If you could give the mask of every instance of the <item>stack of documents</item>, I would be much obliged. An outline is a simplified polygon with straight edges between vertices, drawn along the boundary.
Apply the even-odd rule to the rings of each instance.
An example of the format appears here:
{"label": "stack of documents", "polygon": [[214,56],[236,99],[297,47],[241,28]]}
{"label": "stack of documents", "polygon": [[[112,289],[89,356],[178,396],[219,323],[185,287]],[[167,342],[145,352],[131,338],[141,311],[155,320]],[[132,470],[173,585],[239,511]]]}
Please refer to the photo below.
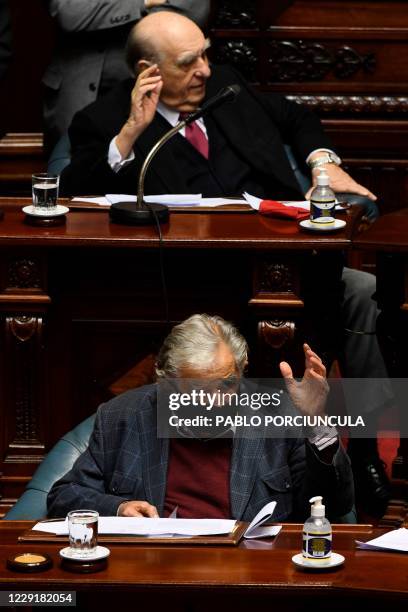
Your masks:
{"label": "stack of documents", "polygon": [[[99,535],[130,535],[150,537],[188,537],[221,535],[230,534],[238,523],[234,520],[218,519],[139,518],[133,517],[118,517],[99,517],[98,531]],[[245,538],[259,538],[273,536],[278,534],[282,526],[263,526],[271,518],[277,502],[271,502],[261,510],[248,527],[244,535]],[[42,521],[33,526],[33,531],[39,531],[62,536],[68,535],[68,523],[67,519],[59,521]]]}

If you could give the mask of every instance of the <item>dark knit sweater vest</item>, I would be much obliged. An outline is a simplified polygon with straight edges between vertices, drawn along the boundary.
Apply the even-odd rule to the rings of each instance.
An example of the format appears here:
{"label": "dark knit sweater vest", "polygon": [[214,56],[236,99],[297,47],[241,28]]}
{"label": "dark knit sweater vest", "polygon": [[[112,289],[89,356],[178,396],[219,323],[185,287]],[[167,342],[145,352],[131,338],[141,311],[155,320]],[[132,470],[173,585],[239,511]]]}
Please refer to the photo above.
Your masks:
{"label": "dark knit sweater vest", "polygon": [[164,507],[164,516],[167,517],[177,505],[178,507],[177,517],[182,518],[231,518],[230,501],[230,488],[229,484],[232,449],[232,439],[226,438],[205,441],[194,439],[171,439],[170,443],[166,493]]}

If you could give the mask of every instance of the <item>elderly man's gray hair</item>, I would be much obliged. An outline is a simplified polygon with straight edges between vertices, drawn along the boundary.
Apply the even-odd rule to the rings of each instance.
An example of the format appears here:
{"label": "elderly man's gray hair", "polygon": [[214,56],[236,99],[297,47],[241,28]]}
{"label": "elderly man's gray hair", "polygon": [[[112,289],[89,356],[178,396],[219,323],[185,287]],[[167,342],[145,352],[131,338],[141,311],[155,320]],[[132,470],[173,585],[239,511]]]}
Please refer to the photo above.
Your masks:
{"label": "elderly man's gray hair", "polygon": [[216,351],[220,342],[224,342],[230,349],[234,357],[238,372],[242,374],[247,362],[248,345],[245,339],[233,325],[218,316],[212,316],[205,314],[196,314],[174,327],[163,343],[156,362],[156,374],[158,378],[171,377],[177,377],[181,367],[192,367],[197,370],[201,369],[206,370],[212,365]]}

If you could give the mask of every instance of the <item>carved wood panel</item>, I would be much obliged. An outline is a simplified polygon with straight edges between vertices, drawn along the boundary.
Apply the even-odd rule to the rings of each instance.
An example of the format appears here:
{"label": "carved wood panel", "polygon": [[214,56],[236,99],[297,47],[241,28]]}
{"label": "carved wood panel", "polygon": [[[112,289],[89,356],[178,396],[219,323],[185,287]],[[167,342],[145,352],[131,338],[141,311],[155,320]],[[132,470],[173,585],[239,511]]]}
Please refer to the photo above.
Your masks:
{"label": "carved wood panel", "polygon": [[354,47],[342,44],[330,45],[316,41],[292,40],[274,40],[268,44],[268,82],[297,82],[320,81],[330,76],[340,80],[349,78],[361,72],[365,74],[372,74],[376,71],[377,59],[376,54],[372,52],[366,53],[361,53]]}
{"label": "carved wood panel", "polygon": [[45,327],[44,325],[50,301],[46,291],[46,271],[43,257],[35,256],[28,250],[23,248],[19,253],[8,250],[0,251],[0,374],[2,382],[0,389],[0,430],[2,434],[0,441],[0,453],[2,464],[2,474],[0,492],[1,506],[5,507],[13,501],[14,492],[21,489],[44,455],[45,441],[47,426],[47,365]]}
{"label": "carved wood panel", "polygon": [[5,318],[5,335],[7,355],[11,361],[10,365],[14,370],[13,380],[17,383],[13,389],[15,413],[14,431],[9,446],[10,451],[9,460],[18,460],[18,449],[24,448],[26,453],[31,445],[37,447],[40,443],[39,416],[38,393],[38,381],[35,377],[39,374],[37,365],[40,358],[42,339],[42,318],[24,315],[19,315]]}
{"label": "carved wood panel", "polygon": [[408,170],[407,136],[408,132],[408,14],[406,2],[367,2],[348,0],[298,0],[270,2],[260,0],[252,2],[225,0],[215,3],[212,34],[214,58],[233,65],[260,90],[282,93],[292,100],[306,105],[318,113],[325,121],[337,149],[356,179],[365,184],[380,196],[380,207],[383,212],[404,206],[408,200],[407,174]]}

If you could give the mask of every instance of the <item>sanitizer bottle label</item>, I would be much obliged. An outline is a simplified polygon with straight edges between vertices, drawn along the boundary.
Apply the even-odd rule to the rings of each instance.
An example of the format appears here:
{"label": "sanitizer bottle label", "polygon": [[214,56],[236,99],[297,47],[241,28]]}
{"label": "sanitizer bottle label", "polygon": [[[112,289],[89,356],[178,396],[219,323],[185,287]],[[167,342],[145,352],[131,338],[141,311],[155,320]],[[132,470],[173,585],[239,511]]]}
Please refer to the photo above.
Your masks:
{"label": "sanitizer bottle label", "polygon": [[303,557],[310,559],[326,559],[331,556],[332,538],[332,533],[315,534],[311,534],[303,533]]}
{"label": "sanitizer bottle label", "polygon": [[310,205],[311,203],[311,208],[310,221],[317,223],[329,223],[334,222],[335,200],[331,199],[326,201],[317,201],[312,199]]}

